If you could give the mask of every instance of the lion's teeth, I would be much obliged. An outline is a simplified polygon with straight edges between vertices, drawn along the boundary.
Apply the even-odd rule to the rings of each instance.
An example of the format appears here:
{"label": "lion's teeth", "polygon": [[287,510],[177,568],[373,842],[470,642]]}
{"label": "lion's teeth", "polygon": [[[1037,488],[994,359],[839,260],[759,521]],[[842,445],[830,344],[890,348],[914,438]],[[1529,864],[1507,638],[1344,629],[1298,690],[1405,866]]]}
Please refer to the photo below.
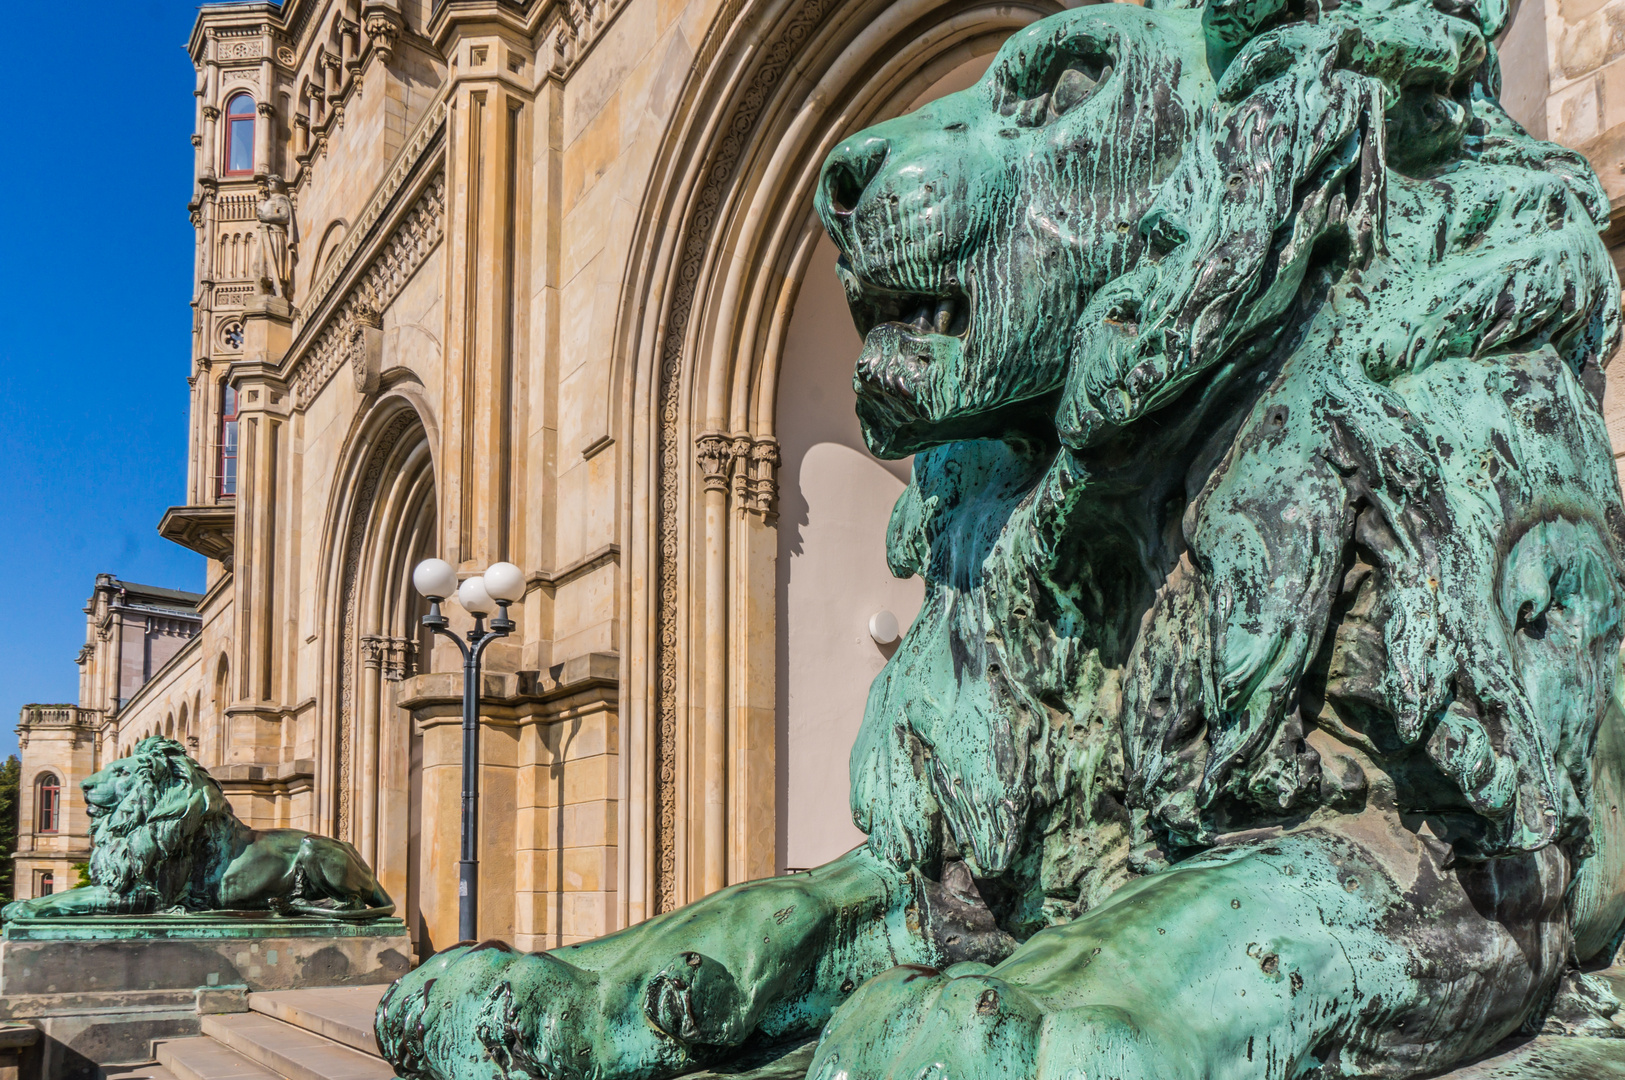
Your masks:
{"label": "lion's teeth", "polygon": [[929,305],[922,305],[913,316],[912,326],[922,332],[929,332],[932,326],[931,317],[931,311]]}
{"label": "lion's teeth", "polygon": [[954,304],[950,298],[944,298],[938,301],[934,321],[934,329],[937,334],[946,335],[952,323],[954,312]]}

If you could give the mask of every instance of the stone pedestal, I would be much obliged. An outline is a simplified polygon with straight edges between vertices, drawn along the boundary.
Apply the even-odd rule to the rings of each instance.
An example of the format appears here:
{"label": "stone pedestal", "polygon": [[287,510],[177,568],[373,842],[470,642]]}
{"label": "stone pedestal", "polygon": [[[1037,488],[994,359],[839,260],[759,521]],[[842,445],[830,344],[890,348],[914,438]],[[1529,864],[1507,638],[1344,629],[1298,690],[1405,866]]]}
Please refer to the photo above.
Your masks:
{"label": "stone pedestal", "polygon": [[44,1032],[45,1076],[94,1075],[94,1065],[151,1060],[153,1040],[198,1035],[203,1015],[245,1011],[248,992],[391,982],[409,970],[411,948],[404,924],[397,918],[350,924],[314,918],[216,915],[204,916],[148,916],[19,920],[6,923],[0,943],[0,1020],[23,1020]]}

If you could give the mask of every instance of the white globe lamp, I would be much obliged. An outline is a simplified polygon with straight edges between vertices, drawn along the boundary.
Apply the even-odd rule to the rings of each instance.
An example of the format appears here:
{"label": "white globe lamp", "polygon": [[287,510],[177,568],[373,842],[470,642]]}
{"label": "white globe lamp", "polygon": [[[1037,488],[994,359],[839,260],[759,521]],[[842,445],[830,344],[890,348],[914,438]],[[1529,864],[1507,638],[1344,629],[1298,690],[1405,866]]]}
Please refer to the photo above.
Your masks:
{"label": "white globe lamp", "polygon": [[498,603],[509,604],[515,603],[522,599],[525,593],[525,584],[524,575],[520,568],[510,562],[497,562],[488,567],[483,574],[484,587],[489,596]]}
{"label": "white globe lamp", "polygon": [[426,598],[438,603],[457,594],[458,586],[455,570],[448,562],[437,558],[423,560],[413,571],[413,584],[417,591]]}
{"label": "white globe lamp", "polygon": [[487,590],[482,577],[474,576],[463,581],[457,588],[457,598],[462,607],[470,614],[476,617],[488,616],[496,607],[496,603]]}

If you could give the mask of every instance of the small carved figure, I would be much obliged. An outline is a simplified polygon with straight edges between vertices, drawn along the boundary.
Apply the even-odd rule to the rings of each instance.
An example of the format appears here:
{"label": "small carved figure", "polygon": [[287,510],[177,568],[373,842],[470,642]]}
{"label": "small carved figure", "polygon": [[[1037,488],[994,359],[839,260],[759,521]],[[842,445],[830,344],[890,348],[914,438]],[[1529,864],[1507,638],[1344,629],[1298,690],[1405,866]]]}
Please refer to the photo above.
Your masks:
{"label": "small carved figure", "polygon": [[292,261],[297,242],[294,207],[281,178],[273,175],[267,180],[268,192],[257,205],[258,235],[258,266],[255,273],[260,294],[286,299],[292,278]]}
{"label": "small carved figure", "polygon": [[442,951],[388,992],[375,1030],[401,1078],[661,1079],[820,1029],[812,1080],[1421,1077],[1481,1054],[1524,1025],[1619,1034],[1612,994],[1584,972],[1613,956],[1625,918],[1625,723],[1620,696],[1625,511],[1602,413],[1603,365],[1620,341],[1620,285],[1601,239],[1610,203],[1583,157],[1523,132],[1496,101],[1503,0],[1288,5],[1281,0],[1082,5],[1014,33],[977,85],[846,139],[826,161],[816,199],[864,345],[856,367],[857,409],[871,451],[915,461],[887,533],[890,567],[925,580],[924,607],[873,686],[851,760],[851,811],[868,842],[812,872],[737,885],[608,937],[530,956],[491,943]]}
{"label": "small carved figure", "polygon": [[7,905],[0,913],[2,919],[220,911],[265,911],[357,921],[385,917],[395,906],[351,844],[295,829],[254,830],[237,819],[217,782],[175,740],[154,735],[140,741],[130,756],[114,762],[81,783],[89,816],[92,850],[88,872],[93,884]]}

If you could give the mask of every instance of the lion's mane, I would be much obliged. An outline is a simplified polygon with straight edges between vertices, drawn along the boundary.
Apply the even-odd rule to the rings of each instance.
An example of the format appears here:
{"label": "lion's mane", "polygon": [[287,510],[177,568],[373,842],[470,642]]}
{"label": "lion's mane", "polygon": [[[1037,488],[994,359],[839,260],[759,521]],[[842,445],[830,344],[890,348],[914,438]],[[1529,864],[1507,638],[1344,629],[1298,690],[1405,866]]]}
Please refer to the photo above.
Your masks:
{"label": "lion's mane", "polygon": [[141,740],[126,760],[130,763],[122,796],[110,810],[91,813],[90,832],[93,849],[88,870],[91,880],[134,902],[146,901],[154,910],[178,906],[200,909],[214,906],[205,893],[223,852],[221,841],[238,823],[218,783],[189,758],[180,742],[159,735]]}
{"label": "lion's mane", "polygon": [[1619,340],[1619,283],[1601,238],[1608,200],[1580,155],[1526,135],[1502,110],[1493,40],[1507,16],[1502,3],[1217,1],[1197,10],[1215,70],[1211,102],[1189,103],[1187,147],[1139,225],[1146,253],[1088,300],[1050,425],[995,441],[955,443],[920,452],[888,536],[893,572],[927,579],[927,603],[899,654],[876,681],[853,759],[852,811],[876,850],[904,864],[962,855],[980,877],[1027,876],[1034,903],[1017,922],[1069,916],[1140,870],[1239,831],[1366,799],[1370,780],[1352,760],[1322,761],[1308,733],[1318,725],[1390,773],[1401,809],[1435,815],[1462,856],[1487,859],[1562,841],[1585,853],[1591,756],[1617,668],[1625,568],[1619,486],[1600,413],[1602,365]]}

